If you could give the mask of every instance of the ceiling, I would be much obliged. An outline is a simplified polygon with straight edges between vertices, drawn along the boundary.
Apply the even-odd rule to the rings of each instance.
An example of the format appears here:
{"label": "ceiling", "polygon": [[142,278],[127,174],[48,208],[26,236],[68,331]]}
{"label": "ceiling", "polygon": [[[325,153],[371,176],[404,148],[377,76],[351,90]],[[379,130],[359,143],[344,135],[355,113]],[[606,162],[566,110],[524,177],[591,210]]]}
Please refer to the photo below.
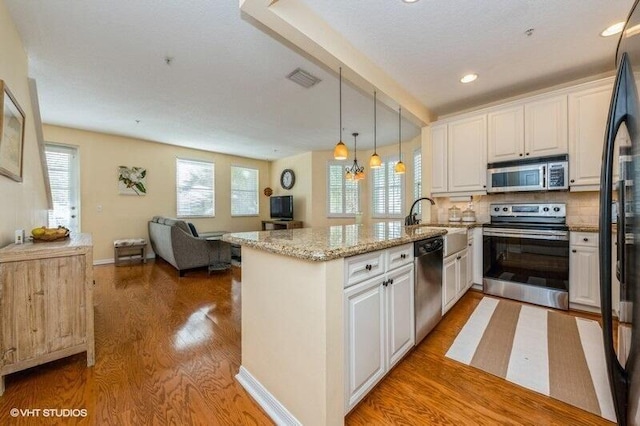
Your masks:
{"label": "ceiling", "polygon": [[[43,122],[259,159],[275,159],[313,150],[330,150],[339,138],[338,86],[337,69],[283,42],[240,12],[237,1],[189,0],[135,0],[55,0],[4,0],[23,40],[29,59],[29,74],[37,80]],[[329,0],[278,0],[302,3],[437,116],[543,87],[612,70],[617,37],[601,38],[598,33],[610,24],[625,18],[634,0],[568,0],[556,1],[516,0],[424,0],[408,5],[399,0],[373,0],[361,1]],[[373,148],[373,94],[346,82],[343,87],[343,140],[352,147],[352,131],[359,131],[358,148]],[[378,145],[397,144],[397,104],[378,102]],[[322,80],[307,90],[284,77],[299,66]],[[421,133],[415,120],[403,119],[403,141]],[[457,80],[468,71],[480,74],[478,81],[464,86]],[[528,28],[535,28],[532,37],[524,34]]]}

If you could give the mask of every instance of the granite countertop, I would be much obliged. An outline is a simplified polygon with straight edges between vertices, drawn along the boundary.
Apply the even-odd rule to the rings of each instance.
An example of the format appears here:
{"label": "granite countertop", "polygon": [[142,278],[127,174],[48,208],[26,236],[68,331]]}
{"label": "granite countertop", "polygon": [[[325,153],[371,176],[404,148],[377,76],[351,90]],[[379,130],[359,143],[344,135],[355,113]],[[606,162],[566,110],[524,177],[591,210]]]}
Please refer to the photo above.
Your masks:
{"label": "granite countertop", "polygon": [[226,234],[222,237],[224,241],[267,251],[273,253],[313,261],[326,261],[374,251],[446,234],[445,228],[428,225],[421,225],[405,226],[399,222],[382,222],[365,225],[361,224],[344,225],[316,228],[304,228],[285,230],[260,231]]}
{"label": "granite countertop", "polygon": [[598,232],[600,226],[596,225],[584,224],[568,224],[569,231],[576,232]]}

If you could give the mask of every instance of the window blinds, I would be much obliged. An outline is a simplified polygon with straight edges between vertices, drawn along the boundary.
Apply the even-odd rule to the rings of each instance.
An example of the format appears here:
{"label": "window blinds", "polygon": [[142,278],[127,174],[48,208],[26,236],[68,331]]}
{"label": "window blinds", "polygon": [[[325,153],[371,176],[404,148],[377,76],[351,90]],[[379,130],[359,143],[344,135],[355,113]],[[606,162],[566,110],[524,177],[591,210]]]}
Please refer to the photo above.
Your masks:
{"label": "window blinds", "polygon": [[196,217],[200,216],[213,217],[215,213],[214,168],[214,163],[203,161],[181,159],[177,158],[176,163],[177,212],[177,217]]}
{"label": "window blinds", "polygon": [[258,215],[259,211],[259,204],[258,189],[259,185],[258,178],[258,170],[244,167],[232,166],[231,169],[231,216],[245,216]]}

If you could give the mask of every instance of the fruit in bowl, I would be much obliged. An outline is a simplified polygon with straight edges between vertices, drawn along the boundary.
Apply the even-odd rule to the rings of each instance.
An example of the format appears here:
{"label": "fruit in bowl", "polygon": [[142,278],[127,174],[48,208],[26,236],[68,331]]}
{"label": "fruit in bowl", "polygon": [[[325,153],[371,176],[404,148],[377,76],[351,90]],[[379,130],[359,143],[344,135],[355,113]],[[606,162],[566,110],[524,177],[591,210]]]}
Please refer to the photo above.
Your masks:
{"label": "fruit in bowl", "polygon": [[34,228],[31,232],[34,240],[41,240],[50,241],[65,238],[69,235],[69,229],[65,227],[60,226],[56,228],[49,228],[42,226],[43,227]]}

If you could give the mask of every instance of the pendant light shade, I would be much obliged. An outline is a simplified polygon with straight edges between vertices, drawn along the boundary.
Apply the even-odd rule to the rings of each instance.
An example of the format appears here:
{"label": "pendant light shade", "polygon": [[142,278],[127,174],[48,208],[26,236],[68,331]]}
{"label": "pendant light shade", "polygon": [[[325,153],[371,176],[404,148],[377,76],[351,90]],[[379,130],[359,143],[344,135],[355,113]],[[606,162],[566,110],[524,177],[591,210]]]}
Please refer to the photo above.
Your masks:
{"label": "pendant light shade", "polygon": [[369,164],[370,168],[374,169],[376,168],[380,168],[382,163],[381,157],[378,155],[376,150],[377,146],[377,118],[376,114],[377,100],[377,92],[374,91],[374,152],[370,158]]}
{"label": "pendant light shade", "polygon": [[399,107],[399,160],[396,164],[394,168],[395,173],[398,174],[403,174],[406,172],[406,168],[404,163],[402,161],[401,139],[401,107]]}
{"label": "pendant light shade", "polygon": [[354,160],[353,164],[345,169],[345,178],[348,180],[363,180],[365,177],[364,171],[364,167],[360,166],[357,161],[357,137],[360,133],[353,133],[354,139]]}
{"label": "pendant light shade", "polygon": [[342,69],[340,66],[339,71],[339,141],[336,145],[334,149],[334,159],[339,160],[346,160],[348,156],[348,150],[346,146],[342,140]]}

